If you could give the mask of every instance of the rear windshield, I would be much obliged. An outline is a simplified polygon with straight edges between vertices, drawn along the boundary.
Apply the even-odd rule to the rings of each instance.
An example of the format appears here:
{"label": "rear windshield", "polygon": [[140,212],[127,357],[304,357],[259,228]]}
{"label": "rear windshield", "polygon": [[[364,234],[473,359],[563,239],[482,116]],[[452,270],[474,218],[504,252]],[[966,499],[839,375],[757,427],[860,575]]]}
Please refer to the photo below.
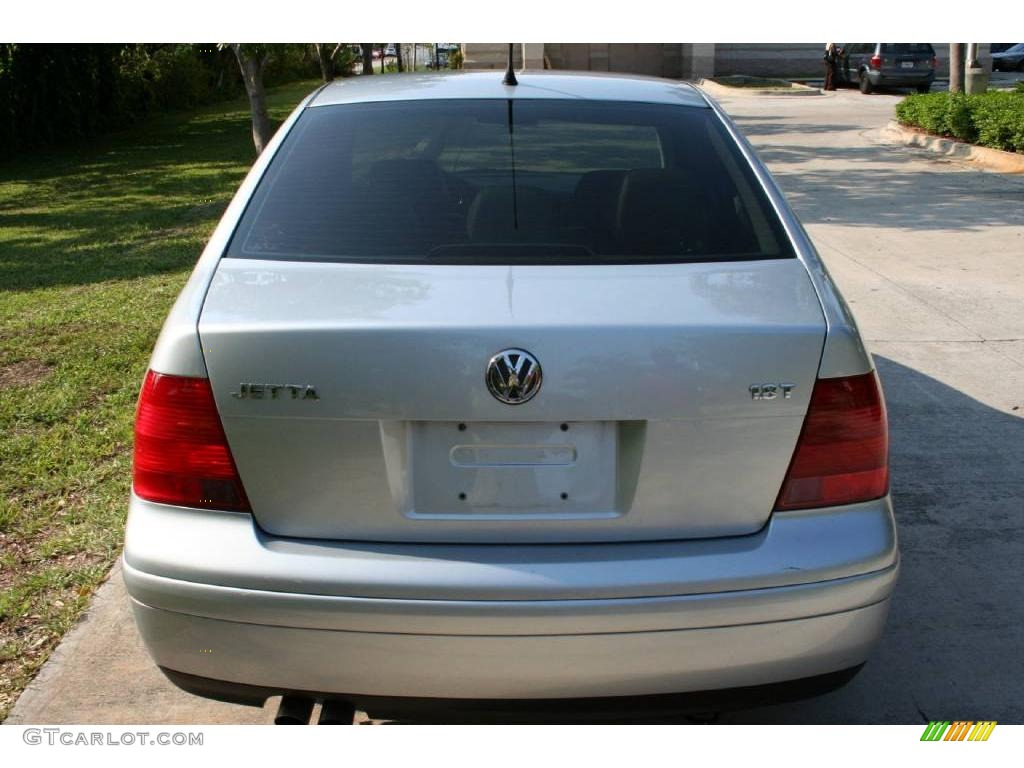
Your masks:
{"label": "rear windshield", "polygon": [[923,55],[931,56],[935,54],[931,43],[882,43],[881,54],[891,54],[898,55],[902,54]]}
{"label": "rear windshield", "polygon": [[307,109],[299,118],[260,183],[229,246],[228,256],[241,258],[390,263],[614,263],[739,260],[791,257],[792,252],[776,217],[737,146],[710,109],[666,105],[568,100],[424,100],[325,106]]}

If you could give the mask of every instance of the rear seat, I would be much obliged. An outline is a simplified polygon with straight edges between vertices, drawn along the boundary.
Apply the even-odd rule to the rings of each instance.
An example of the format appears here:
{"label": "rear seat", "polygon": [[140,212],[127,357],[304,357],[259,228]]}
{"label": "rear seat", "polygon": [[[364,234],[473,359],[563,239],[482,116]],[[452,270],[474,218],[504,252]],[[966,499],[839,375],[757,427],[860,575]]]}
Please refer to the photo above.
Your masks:
{"label": "rear seat", "polygon": [[466,230],[470,243],[513,244],[531,244],[572,247],[586,254],[594,253],[594,237],[589,226],[580,222],[574,201],[566,196],[528,185],[516,185],[514,196],[510,185],[482,188],[473,200],[467,215]]}
{"label": "rear seat", "polygon": [[557,212],[551,194],[534,187],[518,186],[514,195],[510,185],[483,187],[471,203],[467,216],[466,229],[470,242],[482,243],[559,242]]}
{"label": "rear seat", "polygon": [[682,171],[666,169],[640,169],[627,172],[623,180],[614,221],[621,246],[631,252],[644,255],[667,256],[714,252],[715,235],[711,223],[714,219],[708,210],[708,195],[693,175]]}
{"label": "rear seat", "polygon": [[616,253],[617,233],[615,225],[617,210],[623,181],[626,175],[626,170],[597,170],[584,173],[577,182],[574,193],[574,204],[580,223],[590,232],[595,251],[600,254]]}

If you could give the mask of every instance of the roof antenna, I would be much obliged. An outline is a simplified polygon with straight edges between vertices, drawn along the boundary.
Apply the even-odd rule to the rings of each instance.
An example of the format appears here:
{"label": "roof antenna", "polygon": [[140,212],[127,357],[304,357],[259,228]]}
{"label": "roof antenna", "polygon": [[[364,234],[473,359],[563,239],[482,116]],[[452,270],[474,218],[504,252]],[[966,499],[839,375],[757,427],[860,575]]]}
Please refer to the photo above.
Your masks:
{"label": "roof antenna", "polygon": [[518,81],[513,70],[513,44],[509,42],[508,49],[508,53],[507,66],[502,83],[509,86],[514,86],[518,85]]}

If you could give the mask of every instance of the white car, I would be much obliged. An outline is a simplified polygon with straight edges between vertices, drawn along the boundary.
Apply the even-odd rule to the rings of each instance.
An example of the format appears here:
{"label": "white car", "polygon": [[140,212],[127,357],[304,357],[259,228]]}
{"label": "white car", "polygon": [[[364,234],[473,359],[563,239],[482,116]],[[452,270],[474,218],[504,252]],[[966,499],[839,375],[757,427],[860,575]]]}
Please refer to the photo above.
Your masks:
{"label": "white car", "polygon": [[324,702],[322,722],[350,721],[353,707],[375,716],[516,717],[554,712],[559,720],[640,706],[707,711],[812,694],[844,683],[864,663],[883,630],[899,565],[889,488],[885,407],[876,374],[848,309],[790,208],[737,129],[712,100],[689,84],[636,77],[523,73],[516,86],[484,73],[337,80],[308,97],[277,133],[232,201],[165,324],[140,396],[123,570],[139,629],[154,660],[175,683],[197,694],[258,705],[282,694],[281,722],[306,722],[314,701]]}

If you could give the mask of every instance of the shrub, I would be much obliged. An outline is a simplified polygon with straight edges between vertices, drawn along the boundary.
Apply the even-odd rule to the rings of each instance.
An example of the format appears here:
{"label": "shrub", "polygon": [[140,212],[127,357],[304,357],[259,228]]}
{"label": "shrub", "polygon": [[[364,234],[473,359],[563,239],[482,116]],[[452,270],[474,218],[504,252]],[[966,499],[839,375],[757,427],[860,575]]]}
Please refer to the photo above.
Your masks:
{"label": "shrub", "polygon": [[985,146],[1024,153],[1024,94],[1010,93],[986,93],[986,98],[978,100],[973,112],[974,123],[977,127],[978,143]]}
{"label": "shrub", "polygon": [[901,124],[914,126],[936,135],[951,137],[988,147],[1009,151],[1024,152],[1024,88],[1019,88],[1013,92],[996,91],[972,95],[941,93],[910,95],[898,104],[896,109],[897,119]]}
{"label": "shrub", "polygon": [[949,135],[948,120],[948,94],[942,93],[929,93],[909,96],[897,105],[897,119],[902,123],[919,127],[929,132],[941,135]]}
{"label": "shrub", "polygon": [[334,66],[335,74],[340,77],[347,77],[353,75],[353,67],[357,61],[361,62],[361,57],[357,49],[350,45],[344,45],[338,50],[334,60]]}
{"label": "shrub", "polygon": [[311,45],[307,43],[293,43],[291,44],[269,44],[270,57],[264,73],[264,85],[269,87],[301,79],[321,78],[319,65],[315,52]]}
{"label": "shrub", "polygon": [[895,109],[897,120],[901,125],[918,126],[918,117],[920,100],[912,97],[907,97],[897,104]]}
{"label": "shrub", "polygon": [[[216,82],[215,69],[202,60],[200,52],[191,45],[168,45],[164,46],[126,46],[120,51],[115,82],[118,122],[132,122],[153,111],[191,108],[215,99]],[[233,94],[236,90],[232,88],[223,96]]]}
{"label": "shrub", "polygon": [[946,121],[946,127],[952,136],[962,141],[973,142],[977,141],[977,131],[972,117],[973,97],[962,94],[952,94],[947,102]]}

